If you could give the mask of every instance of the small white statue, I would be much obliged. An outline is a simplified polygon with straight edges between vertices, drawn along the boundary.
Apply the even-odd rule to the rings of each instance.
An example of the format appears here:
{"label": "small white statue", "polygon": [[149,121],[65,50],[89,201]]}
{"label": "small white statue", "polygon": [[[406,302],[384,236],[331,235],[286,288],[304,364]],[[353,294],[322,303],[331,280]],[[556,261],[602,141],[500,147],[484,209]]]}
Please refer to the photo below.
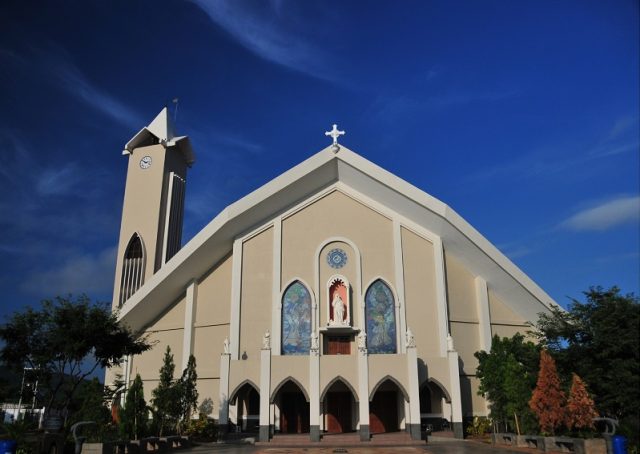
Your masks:
{"label": "small white statue", "polygon": [[262,345],[262,349],[269,349],[271,348],[270,333],[268,329],[263,336]]}
{"label": "small white statue", "polygon": [[317,333],[314,331],[311,336],[311,350],[313,350],[315,351],[319,349],[319,341]]}
{"label": "small white statue", "polygon": [[450,333],[447,336],[447,345],[448,351],[455,351],[453,339]]}
{"label": "small white statue", "polygon": [[225,337],[223,344],[223,348],[224,354],[230,354],[230,346],[228,337]]}
{"label": "small white statue", "polygon": [[415,341],[414,336],[410,328],[408,326],[406,333],[406,346],[409,347],[415,347]]}
{"label": "small white statue", "polygon": [[358,349],[361,351],[366,351],[366,333],[363,331],[361,331],[358,335]]}
{"label": "small white statue", "polygon": [[333,309],[333,324],[342,325],[344,324],[345,305],[339,293],[335,291],[333,300],[331,304]]}

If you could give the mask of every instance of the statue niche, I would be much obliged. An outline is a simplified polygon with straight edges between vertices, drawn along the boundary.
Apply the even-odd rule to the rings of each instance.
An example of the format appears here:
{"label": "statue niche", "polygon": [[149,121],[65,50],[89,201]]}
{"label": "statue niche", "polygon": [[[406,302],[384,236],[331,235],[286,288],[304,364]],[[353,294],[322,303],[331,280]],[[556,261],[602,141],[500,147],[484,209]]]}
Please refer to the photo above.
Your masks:
{"label": "statue niche", "polygon": [[332,276],[328,281],[327,285],[328,321],[327,325],[330,327],[346,327],[351,325],[350,309],[351,305],[350,296],[350,287],[347,279],[342,276]]}

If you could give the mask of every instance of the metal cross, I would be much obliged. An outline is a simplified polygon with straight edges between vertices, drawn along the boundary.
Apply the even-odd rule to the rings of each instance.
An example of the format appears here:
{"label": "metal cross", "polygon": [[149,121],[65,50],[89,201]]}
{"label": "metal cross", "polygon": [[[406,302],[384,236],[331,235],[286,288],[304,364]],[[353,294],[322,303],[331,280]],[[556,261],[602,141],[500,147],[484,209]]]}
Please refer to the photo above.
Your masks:
{"label": "metal cross", "polygon": [[331,131],[325,132],[325,135],[328,136],[332,137],[333,141],[333,145],[336,146],[338,145],[338,137],[342,135],[345,135],[345,131],[339,131],[336,124],[333,124],[333,128]]}

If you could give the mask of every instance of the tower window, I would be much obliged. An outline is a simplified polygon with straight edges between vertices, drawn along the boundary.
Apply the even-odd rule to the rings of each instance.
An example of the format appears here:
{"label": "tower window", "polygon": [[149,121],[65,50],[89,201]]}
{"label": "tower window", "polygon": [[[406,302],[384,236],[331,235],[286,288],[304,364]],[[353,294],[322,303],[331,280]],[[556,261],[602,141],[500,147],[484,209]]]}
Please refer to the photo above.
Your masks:
{"label": "tower window", "polygon": [[120,294],[119,305],[121,306],[139,289],[143,282],[144,278],[144,253],[143,244],[140,236],[136,233],[131,238],[125,251],[121,277]]}

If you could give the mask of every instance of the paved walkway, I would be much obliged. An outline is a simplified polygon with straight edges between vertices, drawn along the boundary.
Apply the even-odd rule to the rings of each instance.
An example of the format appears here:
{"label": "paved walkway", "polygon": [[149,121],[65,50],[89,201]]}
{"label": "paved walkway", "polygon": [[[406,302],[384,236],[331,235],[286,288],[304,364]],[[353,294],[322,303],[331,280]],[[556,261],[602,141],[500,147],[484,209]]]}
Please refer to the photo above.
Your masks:
{"label": "paved walkway", "polygon": [[522,452],[503,448],[494,448],[490,445],[471,441],[447,441],[445,442],[430,442],[422,446],[393,447],[389,446],[371,447],[351,447],[345,448],[335,447],[323,447],[275,448],[247,445],[204,444],[184,451],[186,453],[203,454],[207,453],[218,454],[334,454],[522,454]]}

